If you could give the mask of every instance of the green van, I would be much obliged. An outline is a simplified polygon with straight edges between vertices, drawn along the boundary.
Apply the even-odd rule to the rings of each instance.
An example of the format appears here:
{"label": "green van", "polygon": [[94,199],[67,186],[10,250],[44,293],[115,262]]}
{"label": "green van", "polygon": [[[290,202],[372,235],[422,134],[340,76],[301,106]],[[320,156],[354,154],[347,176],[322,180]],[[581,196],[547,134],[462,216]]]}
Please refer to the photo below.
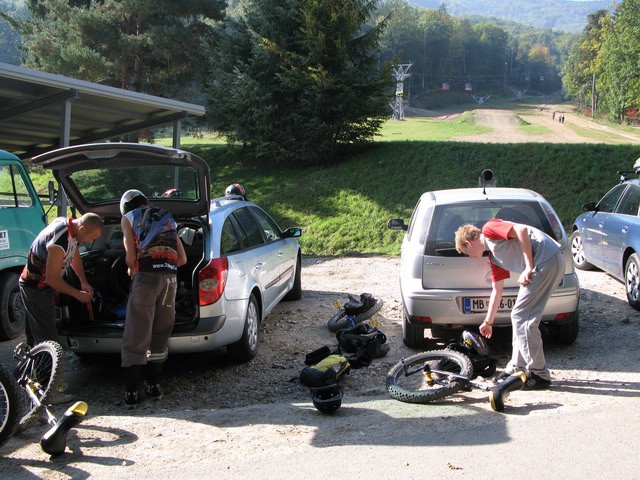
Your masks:
{"label": "green van", "polygon": [[0,340],[14,339],[24,331],[25,313],[18,287],[18,279],[26,262],[30,246],[36,236],[47,224],[47,218],[43,206],[23,164],[19,158],[10,153],[0,150]]}

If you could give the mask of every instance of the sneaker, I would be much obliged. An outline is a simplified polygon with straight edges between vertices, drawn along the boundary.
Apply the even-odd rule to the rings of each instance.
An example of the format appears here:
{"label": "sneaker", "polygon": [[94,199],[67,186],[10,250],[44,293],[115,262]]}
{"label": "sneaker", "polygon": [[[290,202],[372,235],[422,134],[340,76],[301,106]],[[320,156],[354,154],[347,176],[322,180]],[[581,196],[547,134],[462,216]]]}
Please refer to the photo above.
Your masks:
{"label": "sneaker", "polygon": [[124,403],[125,405],[128,409],[132,409],[137,407],[139,400],[138,392],[132,391],[134,392],[128,391],[124,393]]}
{"label": "sneaker", "polygon": [[161,389],[159,384],[153,384],[151,385],[147,385],[146,388],[146,393],[147,397],[153,400],[159,400],[163,397],[163,393]]}
{"label": "sneaker", "polygon": [[551,380],[544,379],[533,373],[529,373],[527,377],[526,381],[522,389],[525,390],[541,390],[548,389],[551,385]]}

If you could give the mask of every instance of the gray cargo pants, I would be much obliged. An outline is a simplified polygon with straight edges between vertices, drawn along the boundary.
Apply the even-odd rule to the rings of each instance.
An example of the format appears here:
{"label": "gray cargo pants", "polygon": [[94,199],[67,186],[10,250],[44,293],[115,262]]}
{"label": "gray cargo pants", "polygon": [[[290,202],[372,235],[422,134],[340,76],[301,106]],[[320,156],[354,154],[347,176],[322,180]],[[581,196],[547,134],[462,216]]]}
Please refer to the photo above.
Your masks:
{"label": "gray cargo pants", "polygon": [[536,266],[529,284],[520,287],[517,299],[511,314],[513,334],[512,345],[512,357],[505,370],[510,373],[519,370],[523,370],[534,373],[543,379],[550,380],[551,376],[544,356],[542,339],[539,327],[543,311],[551,295],[562,279],[564,272],[564,259],[561,251],[545,262]]}
{"label": "gray cargo pants", "polygon": [[175,323],[175,301],[177,286],[176,273],[157,273],[137,272],[132,280],[128,302],[122,346],[122,367],[129,367],[135,365],[145,365],[149,361],[161,362],[166,360],[168,352],[168,341]]}

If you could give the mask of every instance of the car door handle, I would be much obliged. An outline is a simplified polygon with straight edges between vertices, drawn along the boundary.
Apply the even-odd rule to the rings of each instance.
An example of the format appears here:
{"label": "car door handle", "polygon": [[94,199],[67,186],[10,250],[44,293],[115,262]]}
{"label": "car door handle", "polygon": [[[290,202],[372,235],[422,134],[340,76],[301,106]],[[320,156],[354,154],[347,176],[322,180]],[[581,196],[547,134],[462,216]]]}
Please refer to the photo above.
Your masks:
{"label": "car door handle", "polygon": [[256,269],[261,269],[262,266],[264,266],[264,262],[258,262],[255,266]]}
{"label": "car door handle", "polygon": [[621,229],[623,234],[624,232],[625,234],[627,233],[629,228],[628,226],[625,226]]}
{"label": "car door handle", "polygon": [[599,223],[598,226],[601,230],[602,229],[604,225],[604,223]]}
{"label": "car door handle", "polygon": [[284,252],[283,254],[283,251],[278,251],[277,256],[279,257],[283,256]]}

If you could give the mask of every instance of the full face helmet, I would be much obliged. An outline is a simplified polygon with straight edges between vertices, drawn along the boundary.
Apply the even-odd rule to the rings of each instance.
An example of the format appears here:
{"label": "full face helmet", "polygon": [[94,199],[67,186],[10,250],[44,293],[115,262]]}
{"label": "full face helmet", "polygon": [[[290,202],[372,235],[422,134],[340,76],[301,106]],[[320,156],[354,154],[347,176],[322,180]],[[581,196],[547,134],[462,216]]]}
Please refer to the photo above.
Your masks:
{"label": "full face helmet", "polygon": [[144,204],[148,203],[147,197],[140,191],[135,189],[130,189],[123,194],[120,200],[120,211],[122,215],[124,215],[138,206]]}
{"label": "full face helmet", "polygon": [[225,191],[225,195],[237,195],[242,196],[245,200],[247,199],[246,190],[241,184],[237,183],[228,186]]}
{"label": "full face helmet", "polygon": [[343,393],[342,389],[337,383],[323,387],[313,388],[311,391],[313,403],[314,405],[320,412],[330,414],[335,412],[341,405]]}
{"label": "full face helmet", "polygon": [[483,337],[475,333],[466,330],[462,332],[461,342],[464,347],[480,355],[488,355],[488,346],[486,342]]}

